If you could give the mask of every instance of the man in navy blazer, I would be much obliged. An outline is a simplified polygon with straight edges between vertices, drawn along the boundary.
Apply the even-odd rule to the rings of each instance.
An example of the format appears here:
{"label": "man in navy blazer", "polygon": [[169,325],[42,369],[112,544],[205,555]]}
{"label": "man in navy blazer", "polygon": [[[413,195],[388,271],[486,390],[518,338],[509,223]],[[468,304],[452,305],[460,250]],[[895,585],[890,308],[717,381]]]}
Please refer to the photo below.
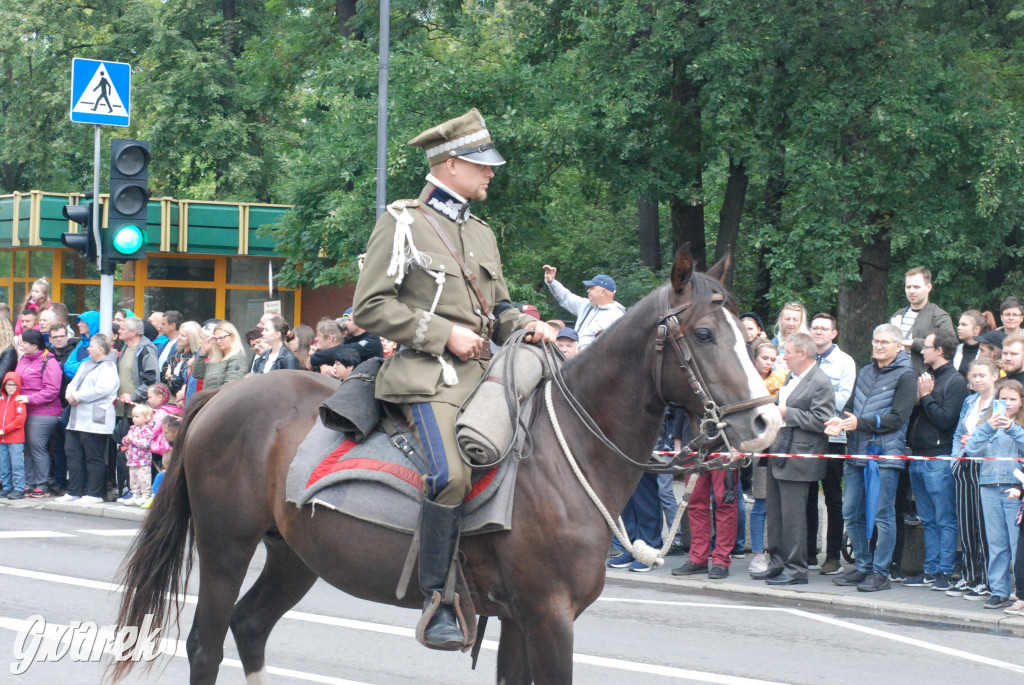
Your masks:
{"label": "man in navy blazer", "polygon": [[[807,525],[806,506],[808,483],[823,479],[827,464],[823,459],[801,458],[771,458],[768,469],[767,498],[767,549],[771,557],[767,571],[750,575],[754,578],[764,580],[770,585],[807,584]],[[785,360],[791,372],[778,394],[778,406],[785,422],[771,448],[772,453],[804,453],[823,454],[827,445],[827,437],[824,432],[825,423],[835,413],[835,394],[831,381],[816,363],[816,346],[810,335],[801,332],[790,336],[785,346]]]}

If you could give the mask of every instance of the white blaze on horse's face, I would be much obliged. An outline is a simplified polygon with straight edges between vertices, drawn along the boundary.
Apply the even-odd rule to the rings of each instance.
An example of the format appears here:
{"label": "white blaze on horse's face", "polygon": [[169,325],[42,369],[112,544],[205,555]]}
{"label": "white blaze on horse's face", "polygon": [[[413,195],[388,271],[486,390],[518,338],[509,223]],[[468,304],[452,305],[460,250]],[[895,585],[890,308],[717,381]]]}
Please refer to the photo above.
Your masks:
{"label": "white blaze on horse's face", "polygon": [[[746,376],[752,399],[762,397],[769,394],[764,382],[757,373],[749,356],[745,339],[734,316],[723,311],[728,326],[733,330],[734,342],[733,346],[743,372]],[[781,415],[776,405],[772,404],[765,404],[756,408],[756,413],[764,421],[765,429],[759,436],[742,441],[737,448],[746,452],[757,452],[766,449],[773,441],[782,423]]]}

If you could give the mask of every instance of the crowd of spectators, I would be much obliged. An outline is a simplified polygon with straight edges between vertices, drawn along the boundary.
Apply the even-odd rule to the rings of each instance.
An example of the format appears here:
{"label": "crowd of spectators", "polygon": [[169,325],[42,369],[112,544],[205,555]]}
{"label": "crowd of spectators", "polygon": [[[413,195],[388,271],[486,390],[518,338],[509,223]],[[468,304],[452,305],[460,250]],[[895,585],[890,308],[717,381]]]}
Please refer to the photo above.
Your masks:
{"label": "crowd of spectators", "polygon": [[[678,576],[728,577],[731,558],[745,554],[745,535],[735,533],[745,497],[753,500],[750,522],[751,576],[772,585],[806,584],[809,568],[864,593],[886,590],[895,582],[984,603],[984,607],[1024,616],[1024,551],[1020,481],[1013,473],[1024,464],[1024,338],[1020,331],[1024,304],[1011,296],[1000,307],[999,322],[992,313],[969,309],[960,314],[955,330],[951,316],[931,300],[931,273],[918,267],[904,274],[907,305],[873,330],[871,362],[858,370],[853,359],[835,344],[839,325],[830,313],[809,314],[800,302],[785,303],[772,332],[755,312],[741,315],[754,365],[777,404],[785,422],[769,452],[776,454],[845,455],[834,459],[763,457],[754,460],[748,495],[722,471],[699,476],[688,509],[691,539],[688,561],[671,572]],[[924,535],[923,567],[903,572],[906,522],[921,523]],[[609,565],[642,572],[650,569],[613,546]],[[823,493],[827,519],[824,550],[819,550],[818,506]],[[852,548],[854,565],[843,569],[841,555],[844,529]],[[685,420],[675,419],[675,449],[686,443]],[[648,511],[661,527],[663,512]]]}
{"label": "crowd of spectators", "polygon": [[[742,477],[736,471],[710,471],[697,477],[687,511],[690,534],[689,557],[673,574],[727,578],[732,559],[746,554],[745,505],[750,500],[750,575],[772,585],[808,584],[810,569],[861,592],[887,590],[893,581],[985,603],[984,607],[1024,616],[1024,564],[1021,485],[1013,474],[1024,462],[1024,303],[1012,296],[1003,302],[998,316],[973,309],[962,311],[955,328],[949,314],[931,300],[931,273],[916,267],[905,274],[906,305],[873,330],[871,362],[861,368],[835,343],[839,325],[831,313],[810,314],[800,302],[785,303],[771,331],[753,311],[741,316],[752,361],[785,420],[770,452],[866,456],[859,458],[812,459],[759,457]],[[395,344],[359,327],[350,314],[292,328],[279,312],[266,312],[256,327],[242,335],[230,321],[187,321],[180,311],[152,312],[145,320],[126,309],[115,311],[113,340],[99,333],[99,313],[87,310],[72,318],[64,304],[51,301],[47,281],[39,279],[12,318],[9,306],[0,308],[0,497],[101,501],[118,497],[123,504],[149,507],[169,458],[183,409],[196,392],[276,370],[303,370],[343,381],[363,360],[393,355]],[[587,297],[577,296],[556,280],[557,268],[545,264],[543,276],[553,298],[577,319],[571,328],[562,320],[547,321],[558,330],[557,347],[566,358],[574,357],[626,312],[615,299],[616,281],[602,273],[585,282]],[[671,476],[645,474],[622,515],[629,537],[662,547],[662,530],[677,514]],[[670,408],[657,446],[676,451],[691,440],[694,417]],[[922,568],[903,573],[905,522],[922,524],[925,550]],[[608,565],[640,573],[651,570],[614,543]],[[824,549],[819,549],[819,499],[823,495],[826,515]],[[843,530],[853,550],[853,567],[842,568]],[[521,305],[523,312],[540,318],[535,306]],[[671,551],[685,551],[678,535]],[[904,454],[938,459],[905,459]]]}
{"label": "crowd of spectators", "polygon": [[363,360],[393,354],[395,345],[357,327],[348,315],[320,320],[315,331],[305,324],[291,328],[280,312],[266,312],[254,329],[243,336],[231,322],[217,319],[189,320],[179,311],[153,311],[144,319],[127,308],[114,311],[112,337],[101,334],[99,312],[87,310],[72,317],[66,305],[51,300],[45,278],[33,283],[28,297],[15,311],[0,302],[0,484],[0,499],[32,498],[91,504],[116,500],[126,505],[149,507],[169,459],[185,406],[197,392],[231,383],[250,374],[264,374],[284,369],[303,370],[342,380]]}

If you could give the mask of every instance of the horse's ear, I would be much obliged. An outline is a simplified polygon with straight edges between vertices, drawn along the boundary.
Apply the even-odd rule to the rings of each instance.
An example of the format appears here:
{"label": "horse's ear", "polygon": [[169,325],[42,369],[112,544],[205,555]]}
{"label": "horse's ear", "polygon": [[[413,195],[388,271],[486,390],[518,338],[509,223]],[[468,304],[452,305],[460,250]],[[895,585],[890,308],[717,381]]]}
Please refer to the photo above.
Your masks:
{"label": "horse's ear", "polygon": [[717,263],[708,270],[707,275],[713,278],[721,283],[725,283],[727,275],[731,268],[731,247],[728,247],[725,253]]}
{"label": "horse's ear", "polygon": [[693,271],[693,262],[690,250],[690,243],[686,242],[678,250],[675,256],[671,274],[671,285],[676,293],[681,293],[689,281]]}

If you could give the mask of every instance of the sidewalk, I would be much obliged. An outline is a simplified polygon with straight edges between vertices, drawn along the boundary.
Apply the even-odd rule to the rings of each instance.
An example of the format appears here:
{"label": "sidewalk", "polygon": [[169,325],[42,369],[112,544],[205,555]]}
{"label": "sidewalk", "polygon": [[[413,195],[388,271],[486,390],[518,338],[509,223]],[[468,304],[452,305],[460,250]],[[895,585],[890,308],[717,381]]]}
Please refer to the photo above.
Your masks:
{"label": "sidewalk", "polygon": [[[1007,630],[1024,637],[1024,617],[1007,615],[1001,610],[985,610],[983,601],[969,601],[925,588],[908,588],[894,582],[890,590],[868,593],[858,592],[855,587],[840,587],[832,583],[833,576],[820,575],[817,570],[809,570],[807,585],[772,587],[750,578],[747,571],[754,555],[748,554],[743,559],[732,559],[729,577],[723,580],[709,580],[706,575],[673,577],[670,569],[680,566],[688,559],[688,554],[667,556],[665,566],[645,573],[634,573],[627,570],[607,569],[608,584],[644,584],[657,587],[743,596],[753,603],[760,597],[775,603],[791,602],[795,605],[823,604],[880,618],[895,618],[944,623],[969,628]],[[0,500],[0,512],[5,508],[30,508],[125,520],[142,521],[148,511],[116,503],[86,504],[57,502],[49,499]]]}
{"label": "sidewalk", "polygon": [[132,507],[116,503],[81,504],[77,502],[66,503],[54,501],[54,498],[33,499],[27,498],[19,500],[0,500],[0,512],[6,507],[14,509],[21,508],[31,508],[125,520],[140,521],[145,518],[147,511],[136,507]]}
{"label": "sidewalk", "polygon": [[[754,555],[748,553],[745,558],[732,560],[728,579],[710,581],[705,574],[682,577],[671,576],[671,569],[681,566],[690,557],[684,554],[666,557],[665,566],[643,573],[608,568],[608,583],[640,583],[663,587],[747,596],[749,602],[761,597],[775,602],[791,602],[796,605],[808,603],[823,604],[867,614],[877,618],[896,618],[945,623],[968,628],[1003,629],[1024,636],[1024,617],[1007,615],[1001,610],[983,609],[984,601],[968,601],[960,597],[949,597],[945,593],[918,587],[910,588],[894,582],[890,590],[867,593],[860,592],[854,587],[839,587],[832,582],[833,576],[822,575],[816,570],[808,570],[808,585],[772,587],[750,578],[747,572]],[[853,565],[846,565],[843,570],[851,570]]]}

